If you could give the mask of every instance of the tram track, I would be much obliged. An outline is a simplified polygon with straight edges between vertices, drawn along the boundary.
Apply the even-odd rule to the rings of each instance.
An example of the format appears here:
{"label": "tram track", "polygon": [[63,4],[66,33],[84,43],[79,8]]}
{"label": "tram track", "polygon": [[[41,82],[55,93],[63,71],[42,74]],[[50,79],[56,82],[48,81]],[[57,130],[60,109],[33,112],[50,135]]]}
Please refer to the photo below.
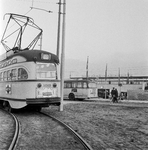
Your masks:
{"label": "tram track", "polygon": [[13,118],[15,122],[15,130],[13,138],[8,150],[14,150],[16,146],[19,134],[19,129],[20,125],[19,127],[19,122],[17,118],[14,114],[10,113]]}
{"label": "tram track", "polygon": [[[49,149],[54,150],[58,149],[58,150],[62,149],[73,150],[79,149],[77,150],[93,150],[89,144],[74,130],[69,126],[63,122],[56,118],[44,112],[23,112],[14,114],[6,111],[5,109],[4,112],[5,112],[12,116],[14,124],[13,127],[13,133],[11,133],[11,137],[9,140],[7,148],[9,150],[15,150],[27,148],[28,149],[36,149],[36,147],[34,147],[33,143],[37,143],[39,144],[41,149]],[[32,135],[33,136],[31,132],[34,128],[36,133],[32,139]],[[42,140],[42,143],[36,142],[41,140],[39,139],[43,139]],[[57,147],[56,146],[56,145],[61,145]],[[44,137],[46,138],[44,140],[43,137]],[[21,129],[20,131],[20,127],[21,125]],[[26,139],[30,140],[26,141]],[[28,126],[28,128],[25,127]]]}
{"label": "tram track", "polygon": [[[6,128],[2,128],[1,131],[2,129],[4,133],[3,134],[1,133],[3,136],[2,138],[6,139],[7,137],[7,142],[5,141],[3,142],[7,143],[7,149],[10,150],[14,150],[17,144],[19,134],[20,128],[19,130],[20,125],[19,127],[19,122],[16,116],[13,114],[0,107],[3,112],[9,115],[10,118],[11,115],[11,119],[9,118],[8,118],[6,119],[10,121],[12,118],[13,122],[12,124],[12,121],[7,123],[6,121],[5,124],[3,123],[2,127],[8,126],[6,131]],[[0,147],[0,148],[5,149],[5,147]]]}
{"label": "tram track", "polygon": [[69,126],[63,122],[56,118],[50,115],[43,112],[40,112],[40,114],[42,114],[46,116],[51,118],[60,124],[65,128],[73,135],[74,135],[77,140],[82,144],[85,149],[86,150],[93,150],[89,144],[75,131]]}
{"label": "tram track", "polygon": [[[42,112],[30,112],[26,111],[28,112],[23,112],[14,114],[10,114],[15,118],[16,125],[15,126],[16,130],[12,141],[9,147],[9,150],[30,149],[39,149],[48,150],[46,149],[55,150],[59,149],[58,150],[62,149],[67,150],[92,150],[92,149],[88,143],[77,133],[71,128],[67,125],[56,118],[46,113]],[[19,126],[21,126],[21,130],[19,132]],[[18,134],[19,136],[19,141],[18,138]]]}

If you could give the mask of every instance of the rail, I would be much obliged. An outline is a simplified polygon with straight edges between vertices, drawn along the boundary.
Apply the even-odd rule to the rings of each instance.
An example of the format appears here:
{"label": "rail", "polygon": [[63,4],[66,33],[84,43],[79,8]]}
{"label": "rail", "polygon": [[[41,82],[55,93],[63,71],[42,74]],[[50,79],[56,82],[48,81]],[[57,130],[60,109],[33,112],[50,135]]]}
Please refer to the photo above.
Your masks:
{"label": "rail", "polygon": [[15,115],[11,113],[10,113],[12,116],[15,122],[15,131],[13,139],[10,145],[8,150],[14,150],[18,139],[19,131],[19,122]]}
{"label": "rail", "polygon": [[71,132],[77,139],[84,147],[86,150],[93,150],[89,144],[76,132],[69,126],[58,119],[48,114],[41,112],[40,113],[51,118],[59,123]]}

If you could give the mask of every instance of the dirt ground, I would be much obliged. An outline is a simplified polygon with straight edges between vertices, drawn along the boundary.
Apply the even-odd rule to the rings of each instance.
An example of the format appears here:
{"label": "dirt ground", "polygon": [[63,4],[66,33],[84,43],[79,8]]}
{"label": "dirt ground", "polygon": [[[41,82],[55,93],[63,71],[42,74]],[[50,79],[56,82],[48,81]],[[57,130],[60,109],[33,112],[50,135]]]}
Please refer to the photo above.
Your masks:
{"label": "dirt ground", "polygon": [[57,107],[53,106],[47,109],[43,109],[43,110],[65,122],[81,135],[91,146],[95,150],[148,150],[148,104],[130,103],[125,103],[113,104],[108,102],[104,103],[100,102],[91,103],[73,103],[64,105],[64,111],[60,112]]}

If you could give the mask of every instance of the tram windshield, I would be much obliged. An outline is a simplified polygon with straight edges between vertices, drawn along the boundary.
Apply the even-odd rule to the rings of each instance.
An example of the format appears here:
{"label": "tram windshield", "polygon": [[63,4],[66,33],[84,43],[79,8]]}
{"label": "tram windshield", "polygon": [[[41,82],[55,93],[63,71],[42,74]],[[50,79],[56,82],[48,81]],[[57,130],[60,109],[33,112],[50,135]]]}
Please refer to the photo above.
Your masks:
{"label": "tram windshield", "polygon": [[36,67],[37,71],[37,78],[40,79],[57,79],[57,72],[56,65],[52,63],[41,63],[36,65],[38,66]]}

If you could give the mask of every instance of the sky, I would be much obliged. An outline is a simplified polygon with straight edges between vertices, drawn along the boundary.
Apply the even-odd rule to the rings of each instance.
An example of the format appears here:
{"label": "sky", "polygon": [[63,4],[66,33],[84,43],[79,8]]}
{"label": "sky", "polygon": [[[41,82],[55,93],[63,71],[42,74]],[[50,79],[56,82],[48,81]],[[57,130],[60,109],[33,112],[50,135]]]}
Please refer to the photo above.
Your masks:
{"label": "sky", "polygon": [[[148,75],[148,58],[147,60],[148,52],[148,0],[66,0],[66,17],[65,54],[66,64],[65,71],[66,75],[70,75],[77,76],[85,75],[87,57],[89,57],[89,76],[97,76],[104,75],[105,69],[107,64],[108,75],[118,75],[119,69],[121,74],[125,75],[129,72],[130,75]],[[3,33],[8,17],[6,15],[4,20],[4,14],[9,13],[14,13],[19,14],[26,15],[33,18],[35,22],[39,27],[43,29],[43,49],[51,52],[56,54],[57,42],[57,35],[58,13],[58,5],[56,4],[59,0],[1,0],[0,5],[0,26],[1,24],[0,38],[2,37]],[[37,9],[31,9],[31,7],[54,11],[50,13]],[[1,45],[0,54],[5,53],[5,51]]]}

